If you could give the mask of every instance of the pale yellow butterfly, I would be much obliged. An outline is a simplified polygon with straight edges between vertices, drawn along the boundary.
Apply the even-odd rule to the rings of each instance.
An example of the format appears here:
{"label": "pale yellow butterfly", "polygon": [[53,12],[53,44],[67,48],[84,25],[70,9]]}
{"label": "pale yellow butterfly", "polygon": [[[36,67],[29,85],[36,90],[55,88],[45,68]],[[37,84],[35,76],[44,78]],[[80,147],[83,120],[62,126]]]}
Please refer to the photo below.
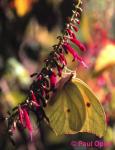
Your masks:
{"label": "pale yellow butterfly", "polygon": [[55,96],[48,105],[45,109],[45,112],[48,118],[49,118],[50,124],[51,127],[56,134],[56,135],[67,134],[74,134],[80,132],[87,132],[95,134],[100,137],[102,137],[104,134],[106,130],[105,119],[105,115],[102,107],[94,93],[91,90],[88,86],[87,84],[86,84],[81,80],[77,78],[73,78],[75,79],[71,79],[71,81],[67,81],[62,88],[57,90],[57,92]]}

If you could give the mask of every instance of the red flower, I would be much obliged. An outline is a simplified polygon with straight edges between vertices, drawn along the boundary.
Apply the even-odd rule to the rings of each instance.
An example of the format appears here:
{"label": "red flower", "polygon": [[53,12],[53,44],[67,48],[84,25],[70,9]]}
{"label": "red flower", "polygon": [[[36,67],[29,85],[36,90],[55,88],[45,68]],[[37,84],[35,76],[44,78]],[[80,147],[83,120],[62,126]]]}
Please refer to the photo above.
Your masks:
{"label": "red flower", "polygon": [[26,109],[23,109],[23,113],[25,121],[26,128],[27,128],[30,134],[31,140],[32,138],[32,129],[33,131],[30,119],[28,113]]}
{"label": "red flower", "polygon": [[30,134],[31,140],[32,138],[32,127],[28,113],[26,109],[24,108],[19,107],[19,118],[20,122],[23,127],[27,128]]}
{"label": "red flower", "polygon": [[83,66],[87,68],[87,66],[83,60],[78,54],[70,45],[71,44],[65,43],[61,46],[66,49],[73,55],[74,59],[75,60],[76,60],[83,64]]}
{"label": "red flower", "polygon": [[31,90],[32,99],[32,103],[37,107],[41,106],[40,105],[37,100],[35,96],[33,91]]}
{"label": "red flower", "polygon": [[72,28],[77,32],[78,32],[78,29],[75,25],[71,24]]}
{"label": "red flower", "polygon": [[65,64],[63,65],[67,65],[67,62],[65,58],[63,53],[60,53],[59,56],[60,63]]}
{"label": "red flower", "polygon": [[55,73],[53,71],[52,74],[50,76],[50,81],[51,87],[55,87],[57,82],[57,78]]}
{"label": "red flower", "polygon": [[[76,37],[72,30],[68,29],[67,30],[67,31],[70,37],[69,38],[74,44],[80,48],[80,50],[85,51],[86,49],[84,45],[77,39],[76,38]],[[67,38],[68,38],[68,37],[67,36]]]}
{"label": "red flower", "polygon": [[65,31],[67,31],[70,37],[75,38],[76,38],[76,37],[72,30],[68,29]]}
{"label": "red flower", "polygon": [[75,44],[77,44],[75,45],[79,47],[81,51],[86,51],[86,49],[84,45],[78,40],[75,38],[70,38],[71,41]]}

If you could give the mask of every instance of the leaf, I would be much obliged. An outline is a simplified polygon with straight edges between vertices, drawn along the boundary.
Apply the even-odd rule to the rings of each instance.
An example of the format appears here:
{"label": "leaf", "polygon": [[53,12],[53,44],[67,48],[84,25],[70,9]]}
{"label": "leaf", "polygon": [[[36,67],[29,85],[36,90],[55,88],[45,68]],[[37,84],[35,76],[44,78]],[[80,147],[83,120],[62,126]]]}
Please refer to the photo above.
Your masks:
{"label": "leaf", "polygon": [[16,106],[25,100],[25,98],[26,98],[24,94],[19,91],[8,91],[8,92],[4,94],[4,97],[7,102],[12,106],[10,107],[15,107]]}
{"label": "leaf", "polygon": [[111,99],[110,104],[109,102],[110,108],[111,118],[115,118],[115,88],[113,87],[111,91],[111,97],[112,95]]}
{"label": "leaf", "polygon": [[32,0],[15,0],[14,3],[16,10],[16,11],[18,15],[18,16],[22,17],[28,13],[30,11],[32,3]]}
{"label": "leaf", "polygon": [[29,83],[30,85],[30,78],[29,73],[23,65],[15,59],[14,58],[10,58],[8,61],[8,70],[9,68],[8,72],[10,80],[11,80],[12,77],[15,78],[15,76],[21,85],[26,87]]}
{"label": "leaf", "polygon": [[90,20],[87,14],[84,14],[82,18],[81,27],[81,31],[83,35],[84,39],[87,43],[92,43],[93,42],[91,37],[91,33],[90,29],[91,31],[90,26],[90,21],[88,20]]}
{"label": "leaf", "polygon": [[76,79],[72,79],[72,81],[67,82],[63,87],[63,88],[58,91],[53,100],[53,103],[49,103],[47,107],[46,109],[45,107],[45,112],[48,118],[49,118],[50,124],[51,127],[56,134],[56,135],[67,134],[74,134],[78,132],[89,132],[97,135],[101,137],[104,134],[105,130],[105,115],[100,103],[99,102],[96,97],[84,82],[77,78]]}
{"label": "leaf", "polygon": [[97,58],[95,66],[95,71],[98,72],[102,71],[108,68],[109,68],[114,65],[115,67],[115,45],[113,44],[107,44],[101,51],[98,57]]}

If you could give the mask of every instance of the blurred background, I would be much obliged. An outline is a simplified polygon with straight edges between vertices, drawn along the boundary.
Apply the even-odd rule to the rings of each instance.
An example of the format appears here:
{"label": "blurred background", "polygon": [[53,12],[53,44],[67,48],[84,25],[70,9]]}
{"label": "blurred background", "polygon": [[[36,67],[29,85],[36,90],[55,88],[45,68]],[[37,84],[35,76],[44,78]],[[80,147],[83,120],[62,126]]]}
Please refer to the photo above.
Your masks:
{"label": "blurred background", "polygon": [[[34,129],[33,141],[31,142],[27,140],[27,134],[16,131],[14,138],[16,144],[14,147],[9,140],[6,129],[6,124],[3,119],[11,109],[21,102],[22,102],[26,99],[28,90],[32,80],[29,76],[35,72],[39,72],[43,66],[43,61],[51,50],[52,52],[52,46],[58,42],[56,37],[59,36],[64,29],[68,15],[71,16],[73,7],[73,0],[0,0],[0,150],[37,150],[68,150],[87,149],[85,148],[75,147],[70,144],[74,140],[78,141],[81,140],[88,141],[98,139],[110,143],[109,146],[105,146],[100,149],[110,150],[115,149],[115,27],[115,0],[83,0],[83,12],[80,18],[81,22],[77,36],[83,42],[87,49],[86,52],[81,54],[84,60],[88,65],[89,69],[84,69],[81,65],[77,64],[77,76],[84,80],[92,89],[96,94],[103,106],[106,113],[107,133],[103,139],[102,139],[90,134],[80,134],[69,136],[56,137],[52,131],[43,123],[40,130],[38,130],[38,126],[34,117],[31,113],[31,118],[33,123]],[[71,69],[75,69],[76,64],[72,63],[70,58],[68,66]],[[96,147],[91,149],[97,149]]]}

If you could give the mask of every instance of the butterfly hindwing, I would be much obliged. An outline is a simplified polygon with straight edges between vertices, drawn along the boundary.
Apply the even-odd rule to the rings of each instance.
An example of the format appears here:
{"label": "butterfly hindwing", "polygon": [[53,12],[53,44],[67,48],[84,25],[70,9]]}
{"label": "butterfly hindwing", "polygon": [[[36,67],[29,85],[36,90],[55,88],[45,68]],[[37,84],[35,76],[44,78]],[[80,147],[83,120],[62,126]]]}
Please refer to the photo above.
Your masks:
{"label": "butterfly hindwing", "polygon": [[100,137],[102,137],[104,135],[106,127],[105,122],[105,114],[103,109],[100,103],[95,95],[88,86],[88,85],[84,83],[84,82],[79,79],[73,79],[72,81],[79,89],[84,99],[86,111],[86,119],[81,131],[79,132],[87,132],[95,134]]}
{"label": "butterfly hindwing", "polygon": [[94,93],[91,91],[87,84],[86,84],[81,80],[77,78],[75,78],[70,81],[67,81],[60,90],[59,88],[56,94],[54,98],[53,96],[53,102],[51,105],[50,102],[46,108],[45,107],[45,112],[50,121],[50,125],[53,130],[57,135],[66,134],[74,134],[78,132],[89,132],[101,137],[104,134],[105,130],[105,115],[101,105],[98,100]]}

